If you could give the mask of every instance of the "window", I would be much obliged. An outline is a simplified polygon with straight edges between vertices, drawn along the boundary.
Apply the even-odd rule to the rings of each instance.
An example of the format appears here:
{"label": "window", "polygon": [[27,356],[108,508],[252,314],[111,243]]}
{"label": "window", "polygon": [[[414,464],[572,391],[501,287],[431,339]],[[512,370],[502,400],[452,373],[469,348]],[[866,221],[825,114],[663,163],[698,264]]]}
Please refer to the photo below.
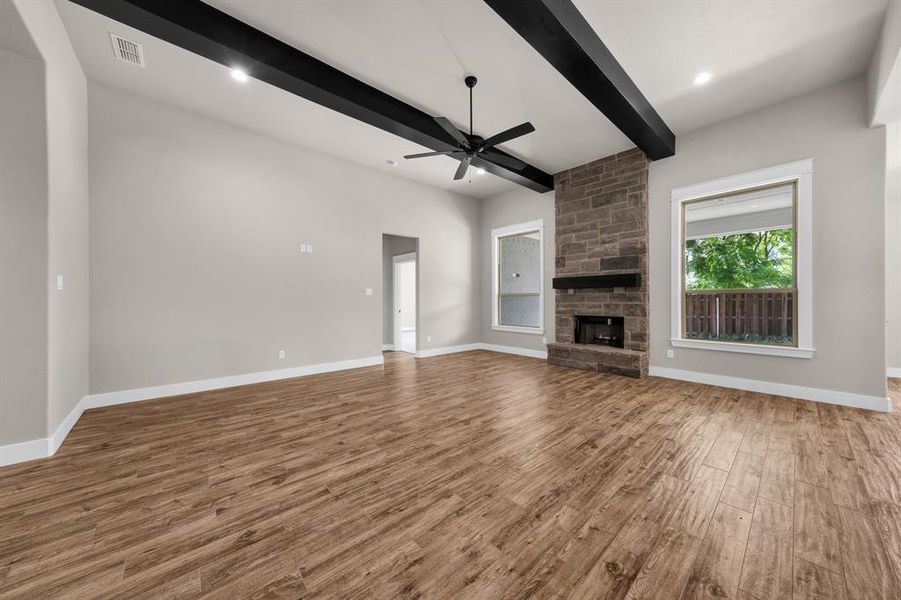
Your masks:
{"label": "window", "polygon": [[812,357],[810,282],[810,238],[812,161],[808,160],[673,190],[673,331],[671,343],[675,346],[800,357]]}
{"label": "window", "polygon": [[493,292],[493,307],[492,328],[496,330],[542,334],[544,324],[543,295],[543,221],[536,221],[492,230]]}

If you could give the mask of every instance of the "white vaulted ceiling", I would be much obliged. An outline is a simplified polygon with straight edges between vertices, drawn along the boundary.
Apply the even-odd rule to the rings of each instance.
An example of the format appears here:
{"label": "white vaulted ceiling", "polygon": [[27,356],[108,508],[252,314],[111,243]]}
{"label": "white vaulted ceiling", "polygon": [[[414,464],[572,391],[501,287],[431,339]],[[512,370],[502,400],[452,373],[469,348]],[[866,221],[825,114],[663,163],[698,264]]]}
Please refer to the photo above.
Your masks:
{"label": "white vaulted ceiling", "polygon": [[[209,0],[210,4],[430,114],[447,116],[461,128],[468,120],[468,95],[461,78],[471,72],[480,78],[475,94],[475,131],[486,136],[528,119],[537,131],[502,147],[550,174],[632,146],[631,142],[481,0]],[[652,1],[576,0],[576,5],[677,136],[685,132],[860,74],[865,70],[881,26],[886,0],[812,0],[792,2]],[[404,161],[401,155],[424,150],[420,146],[260,82],[239,83],[231,79],[227,68],[137,31],[64,0],[57,0],[59,11],[89,79],[192,110],[301,145],[462,194],[484,197],[516,186],[489,174],[454,183],[455,160],[444,157]],[[142,70],[115,60],[108,34],[112,32],[143,44],[147,66]],[[696,73],[707,70],[715,76],[703,88],[692,85]],[[398,167],[387,166],[386,160],[398,160]]]}

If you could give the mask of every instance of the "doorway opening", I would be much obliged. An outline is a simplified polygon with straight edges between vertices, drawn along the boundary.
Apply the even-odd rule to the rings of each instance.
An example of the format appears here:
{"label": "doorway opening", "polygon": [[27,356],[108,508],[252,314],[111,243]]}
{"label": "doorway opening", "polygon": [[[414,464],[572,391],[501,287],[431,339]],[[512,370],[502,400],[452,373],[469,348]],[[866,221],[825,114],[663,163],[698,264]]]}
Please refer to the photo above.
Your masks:
{"label": "doorway opening", "polygon": [[405,352],[415,354],[418,347],[418,239],[385,234],[383,238],[383,258],[385,273],[383,323],[383,350]]}
{"label": "doorway opening", "polygon": [[393,299],[394,313],[394,332],[393,336],[395,349],[410,353],[415,353],[417,345],[416,341],[416,253],[411,253],[393,257],[394,283]]}

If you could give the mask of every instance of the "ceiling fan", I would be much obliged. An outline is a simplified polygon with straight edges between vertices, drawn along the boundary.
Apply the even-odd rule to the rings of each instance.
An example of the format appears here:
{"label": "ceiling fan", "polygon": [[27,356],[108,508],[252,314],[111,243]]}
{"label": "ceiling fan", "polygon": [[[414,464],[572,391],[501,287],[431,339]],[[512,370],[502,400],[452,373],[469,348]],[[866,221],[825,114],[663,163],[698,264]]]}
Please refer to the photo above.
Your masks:
{"label": "ceiling fan", "polygon": [[477,77],[469,75],[463,80],[470,91],[470,133],[466,134],[453,125],[450,120],[444,117],[434,117],[435,121],[454,138],[458,147],[454,150],[427,152],[403,156],[406,159],[410,159],[443,155],[459,158],[461,162],[454,176],[454,180],[459,180],[464,177],[473,159],[480,157],[492,162],[517,170],[524,168],[527,164],[517,159],[493,150],[496,145],[512,140],[535,131],[534,126],[528,121],[499,133],[486,139],[473,134],[473,89],[477,82]]}

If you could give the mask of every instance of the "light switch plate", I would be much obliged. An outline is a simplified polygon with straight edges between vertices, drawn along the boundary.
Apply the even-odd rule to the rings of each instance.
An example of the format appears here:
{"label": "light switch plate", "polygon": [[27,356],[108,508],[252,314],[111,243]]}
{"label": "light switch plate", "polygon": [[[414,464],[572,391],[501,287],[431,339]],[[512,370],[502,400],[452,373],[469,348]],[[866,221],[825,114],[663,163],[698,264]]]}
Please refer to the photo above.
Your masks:
{"label": "light switch plate", "polygon": [[57,275],[57,290],[63,290],[64,286],[64,282],[63,277],[62,275]]}
{"label": "light switch plate", "polygon": [[307,253],[308,251],[308,245],[306,244],[301,244],[301,245],[300,249],[301,253]]}
{"label": "light switch plate", "polygon": [[284,350],[279,350],[278,354],[278,358],[281,359],[285,359],[286,357],[286,351]]}
{"label": "light switch plate", "polygon": [[365,291],[365,295],[368,296],[372,296],[373,294],[373,289],[371,288],[366,288]]}
{"label": "light switch plate", "polygon": [[674,358],[674,350],[672,349],[668,349],[667,352],[667,358],[671,359]]}

